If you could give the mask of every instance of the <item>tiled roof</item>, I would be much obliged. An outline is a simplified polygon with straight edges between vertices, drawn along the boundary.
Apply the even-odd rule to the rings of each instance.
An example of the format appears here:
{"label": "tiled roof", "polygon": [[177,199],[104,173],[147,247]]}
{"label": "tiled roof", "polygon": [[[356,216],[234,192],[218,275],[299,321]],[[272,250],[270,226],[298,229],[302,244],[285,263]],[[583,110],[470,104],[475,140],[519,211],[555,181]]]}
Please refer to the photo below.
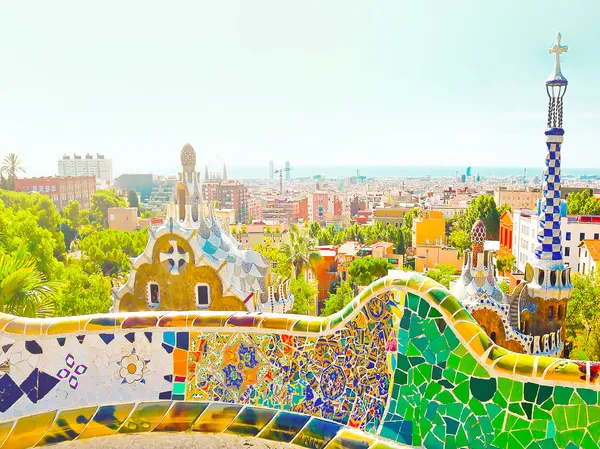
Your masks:
{"label": "tiled roof", "polygon": [[592,258],[593,259],[597,261],[600,260],[600,240],[584,240],[582,244],[586,247],[590,254]]}

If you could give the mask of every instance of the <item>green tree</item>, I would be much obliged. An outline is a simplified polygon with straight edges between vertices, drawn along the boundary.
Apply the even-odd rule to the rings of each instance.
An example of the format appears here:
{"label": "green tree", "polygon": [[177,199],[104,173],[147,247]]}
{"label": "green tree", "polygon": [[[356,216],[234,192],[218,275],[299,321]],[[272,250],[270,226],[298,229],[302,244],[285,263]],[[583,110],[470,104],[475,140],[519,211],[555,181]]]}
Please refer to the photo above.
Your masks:
{"label": "green tree", "polygon": [[62,255],[64,248],[64,239],[62,233],[58,233],[59,242],[51,232],[40,225],[35,210],[17,209],[11,207],[7,207],[0,201],[0,254],[13,254],[22,249],[36,262],[36,266],[48,279],[53,279],[56,273],[61,270],[62,264],[56,260],[56,254]]}
{"label": "green tree", "polygon": [[29,195],[23,192],[18,192],[0,191],[0,199],[5,206],[16,214],[23,212],[27,217],[30,213],[39,226],[50,232],[51,236],[54,241],[52,245],[55,257],[59,260],[63,259],[65,250],[64,237],[59,228],[62,219],[51,199],[45,195]]}
{"label": "green tree", "polygon": [[403,219],[403,223],[401,227],[401,230],[403,234],[403,239],[406,247],[412,247],[413,244],[412,239],[412,226],[414,218],[418,216],[420,210],[416,208],[404,214]]}
{"label": "green tree", "polygon": [[335,293],[329,294],[329,298],[325,302],[325,306],[321,314],[322,316],[326,316],[331,315],[341,310],[349,303],[353,300],[354,296],[354,291],[349,281],[342,281],[337,288]]}
{"label": "green tree", "polygon": [[471,248],[471,235],[470,231],[466,231],[461,229],[454,229],[451,233],[448,239],[448,244],[457,249],[461,254],[465,250]]}
{"label": "green tree", "polygon": [[404,233],[400,230],[399,229],[398,235],[398,239],[396,243],[396,253],[400,255],[405,255],[406,253],[404,238]]}
{"label": "green tree", "polygon": [[496,259],[496,267],[499,273],[509,273],[513,271],[516,267],[516,259],[514,255],[508,256],[501,256]]}
{"label": "green tree", "polygon": [[485,226],[487,233],[487,238],[493,240],[497,240],[499,235],[499,228],[500,224],[499,215],[494,199],[492,195],[480,195],[468,205],[466,212],[458,217],[458,228],[469,233],[476,220],[481,219]]}
{"label": "green tree", "polygon": [[440,264],[442,265],[437,265],[432,269],[429,270],[424,274],[428,277],[438,282],[443,285],[449,289],[450,281],[454,280],[458,277],[456,274],[456,269],[453,265],[449,264]]}
{"label": "green tree", "polygon": [[294,270],[295,277],[299,277],[303,272],[304,269],[310,267],[310,260],[319,258],[320,254],[317,248],[317,243],[314,239],[307,235],[302,235],[296,225],[293,225],[290,230],[290,243],[282,245],[282,249],[288,259],[291,260]]}
{"label": "green tree", "polygon": [[102,190],[96,191],[93,196],[92,195],[90,213],[94,221],[104,228],[108,228],[108,208],[113,207],[125,207],[126,203],[124,199],[118,196],[114,189],[110,189],[108,190]]}
{"label": "green tree", "polygon": [[361,286],[366,286],[371,284],[375,280],[387,275],[389,269],[394,267],[385,259],[367,257],[364,258],[357,258],[352,261],[348,268],[348,273],[351,279],[358,283]]}
{"label": "green tree", "polygon": [[0,173],[7,175],[8,181],[8,186],[10,190],[14,190],[15,186],[15,180],[18,173],[25,173],[26,171],[18,155],[14,153],[9,153],[4,159],[2,164],[0,167]]}
{"label": "green tree", "polygon": [[63,283],[55,281],[50,281],[37,269],[35,260],[29,256],[26,250],[20,249],[13,257],[3,253],[0,257],[0,312],[27,317],[48,317],[54,315],[54,298],[58,291],[63,287]]}
{"label": "green tree", "polygon": [[315,298],[318,292],[318,291],[314,283],[306,280],[303,275],[301,275],[295,279],[291,280],[290,285],[292,293],[294,296],[294,304],[291,313],[298,314],[305,314],[305,315],[313,313],[315,305]]}
{"label": "green tree", "polygon": [[136,191],[132,189],[129,189],[127,193],[127,200],[129,207],[136,207],[136,209],[139,205],[139,201],[138,196]]}
{"label": "green tree", "polygon": [[73,316],[108,312],[112,303],[110,294],[111,284],[110,278],[99,274],[87,274],[78,263],[73,263],[66,268],[63,279],[67,284],[57,295],[55,299],[56,312],[55,316]]}
{"label": "green tree", "polygon": [[110,229],[106,229],[92,233],[81,240],[77,245],[77,249],[81,251],[81,258],[79,262],[88,274],[102,274],[106,276],[115,276],[121,272],[129,271],[130,266],[129,259],[137,256],[144,250],[148,240],[148,233],[146,228],[133,232],[128,232]]}
{"label": "green tree", "polygon": [[[274,282],[279,276],[283,279],[289,279],[291,276],[291,260],[287,257],[285,253],[275,246],[270,241],[260,244],[253,245],[253,249],[261,254],[268,259],[271,264],[271,277]],[[242,232],[244,227],[242,226]]]}
{"label": "green tree", "polygon": [[591,194],[589,189],[585,189],[579,192],[575,192],[567,196],[567,213],[575,215],[600,215],[600,202]]}
{"label": "green tree", "polygon": [[499,216],[502,216],[503,213],[507,211],[511,212],[512,214],[513,210],[513,209],[509,204],[505,203],[503,205],[498,208],[498,212]]}
{"label": "green tree", "polygon": [[567,337],[572,340],[574,344],[571,354],[574,358],[593,360],[600,360],[600,310],[598,307],[598,299],[600,296],[600,271],[597,271],[593,274],[581,274],[577,273],[572,276],[573,289],[571,297],[567,307],[566,321]]}
{"label": "green tree", "polygon": [[319,240],[321,232],[322,231],[320,226],[318,222],[315,221],[311,221],[308,225],[308,235],[312,238],[316,240]]}

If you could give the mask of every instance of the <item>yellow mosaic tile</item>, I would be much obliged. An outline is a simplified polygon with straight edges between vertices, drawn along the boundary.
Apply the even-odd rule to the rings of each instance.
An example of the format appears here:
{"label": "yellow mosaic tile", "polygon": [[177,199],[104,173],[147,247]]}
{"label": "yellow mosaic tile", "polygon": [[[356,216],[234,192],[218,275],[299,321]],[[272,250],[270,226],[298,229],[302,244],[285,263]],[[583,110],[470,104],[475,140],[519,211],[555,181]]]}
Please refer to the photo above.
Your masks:
{"label": "yellow mosaic tile", "polygon": [[189,430],[192,425],[206,408],[208,404],[200,402],[175,402],[160,422],[155,428],[154,431],[174,432],[180,432]]}
{"label": "yellow mosaic tile", "polygon": [[370,447],[376,440],[376,438],[361,432],[348,429],[341,429],[334,439],[328,444],[327,449],[345,449],[351,447]]}
{"label": "yellow mosaic tile", "polygon": [[265,316],[259,325],[259,327],[264,329],[281,330],[291,330],[297,318],[289,318],[285,316]]}
{"label": "yellow mosaic tile", "polygon": [[54,411],[45,413],[28,416],[19,419],[10,435],[3,444],[2,449],[25,449],[35,446],[42,438],[54,421],[57,413]]}
{"label": "yellow mosaic tile", "polygon": [[128,417],[135,405],[136,404],[131,403],[112,406],[105,406],[99,407],[89,424],[79,437],[81,439],[111,435],[117,432],[123,423]]}
{"label": "yellow mosaic tile", "polygon": [[0,313],[0,330],[3,330],[6,325],[10,322],[14,320],[15,318],[14,316],[2,313]]}
{"label": "yellow mosaic tile", "polygon": [[219,433],[224,431],[235,418],[238,414],[242,407],[242,405],[217,403],[211,403],[208,407],[192,427],[193,431],[207,432],[212,433]]}
{"label": "yellow mosaic tile", "polygon": [[84,330],[89,317],[70,317],[58,319],[50,326],[47,332],[48,335],[75,333]]}
{"label": "yellow mosaic tile", "polygon": [[585,374],[581,372],[576,364],[564,359],[555,359],[555,362],[550,365],[546,371],[543,379],[554,381],[560,381],[579,382],[584,383],[586,378]]}
{"label": "yellow mosaic tile", "polygon": [[39,445],[55,444],[64,441],[69,441],[78,437],[88,424],[98,407],[89,407],[80,409],[70,410],[60,412],[54,423],[40,442]]}
{"label": "yellow mosaic tile", "polygon": [[533,375],[534,367],[535,357],[529,355],[519,354],[517,362],[515,365],[515,374],[530,377]]}
{"label": "yellow mosaic tile", "polygon": [[159,402],[140,403],[119,430],[119,433],[147,432],[152,431],[163,418],[167,412],[171,404],[168,402],[163,401]]}
{"label": "yellow mosaic tile", "polygon": [[6,422],[0,423],[0,447],[2,447],[3,442],[4,442],[11,431],[13,427],[14,423],[14,421],[10,421]]}
{"label": "yellow mosaic tile", "polygon": [[188,313],[168,313],[161,318],[158,323],[158,327],[176,328],[179,327],[188,327]]}
{"label": "yellow mosaic tile", "polygon": [[[9,333],[22,335],[26,335],[26,326],[28,319],[24,318],[15,318],[8,321],[4,328],[4,333]],[[38,326],[39,329],[39,323]]]}

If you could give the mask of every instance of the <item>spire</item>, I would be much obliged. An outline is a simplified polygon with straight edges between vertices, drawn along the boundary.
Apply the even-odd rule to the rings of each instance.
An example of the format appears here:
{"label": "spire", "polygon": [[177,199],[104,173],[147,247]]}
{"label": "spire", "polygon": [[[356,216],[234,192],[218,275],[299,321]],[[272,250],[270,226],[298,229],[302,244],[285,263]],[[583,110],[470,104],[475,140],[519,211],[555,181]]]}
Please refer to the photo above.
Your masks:
{"label": "spire", "polygon": [[223,163],[223,173],[222,178],[223,180],[227,180],[227,174],[226,165],[227,164]]}
{"label": "spire", "polygon": [[190,173],[195,171],[196,159],[196,153],[193,147],[187,142],[182,149],[180,154],[180,158],[184,173]]}
{"label": "spire", "polygon": [[484,244],[486,236],[486,230],[485,226],[479,218],[474,224],[471,231],[472,251],[472,264],[474,268],[478,266],[478,255],[484,253]]}
{"label": "spire", "polygon": [[549,49],[549,53],[555,53],[555,60],[554,69],[550,78],[546,83],[546,89],[549,100],[549,104],[546,136],[547,152],[545,162],[546,167],[544,173],[543,195],[540,212],[539,228],[537,238],[538,244],[535,250],[535,265],[541,268],[560,269],[564,267],[562,252],[560,223],[561,219],[561,198],[560,194],[561,180],[560,176],[561,166],[561,149],[564,132],[562,128],[563,114],[563,99],[568,82],[561,72],[560,65],[560,54],[567,51],[567,46],[560,46],[561,36],[559,32],[554,46]]}

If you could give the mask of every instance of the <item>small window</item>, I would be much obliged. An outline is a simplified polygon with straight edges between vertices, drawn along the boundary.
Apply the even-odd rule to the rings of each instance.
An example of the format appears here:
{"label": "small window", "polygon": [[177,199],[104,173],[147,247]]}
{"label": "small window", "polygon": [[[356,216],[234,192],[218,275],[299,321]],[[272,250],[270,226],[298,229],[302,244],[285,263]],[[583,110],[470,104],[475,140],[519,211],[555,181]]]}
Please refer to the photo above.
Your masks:
{"label": "small window", "polygon": [[563,317],[563,307],[562,305],[558,305],[557,312],[557,319],[558,321],[562,321]]}
{"label": "small window", "polygon": [[554,320],[554,307],[552,306],[551,305],[548,309],[548,322],[553,322]]}
{"label": "small window", "polygon": [[566,232],[566,240],[569,241],[571,240],[571,232]]}
{"label": "small window", "polygon": [[160,294],[159,285],[154,282],[149,282],[147,288],[147,302],[150,307],[154,308],[160,306]]}
{"label": "small window", "polygon": [[570,256],[570,247],[566,247],[564,248],[565,252],[565,256],[567,257]]}
{"label": "small window", "polygon": [[200,283],[196,285],[195,290],[196,300],[196,304],[199,309],[207,309],[210,305],[210,288],[208,284]]}
{"label": "small window", "polygon": [[600,234],[598,233],[594,233],[594,240],[599,240],[600,238]]}
{"label": "small window", "polygon": [[491,340],[495,343],[496,343],[497,337],[496,332],[491,332],[490,337]]}
{"label": "small window", "polygon": [[585,239],[585,233],[580,233],[579,240],[582,241]]}

